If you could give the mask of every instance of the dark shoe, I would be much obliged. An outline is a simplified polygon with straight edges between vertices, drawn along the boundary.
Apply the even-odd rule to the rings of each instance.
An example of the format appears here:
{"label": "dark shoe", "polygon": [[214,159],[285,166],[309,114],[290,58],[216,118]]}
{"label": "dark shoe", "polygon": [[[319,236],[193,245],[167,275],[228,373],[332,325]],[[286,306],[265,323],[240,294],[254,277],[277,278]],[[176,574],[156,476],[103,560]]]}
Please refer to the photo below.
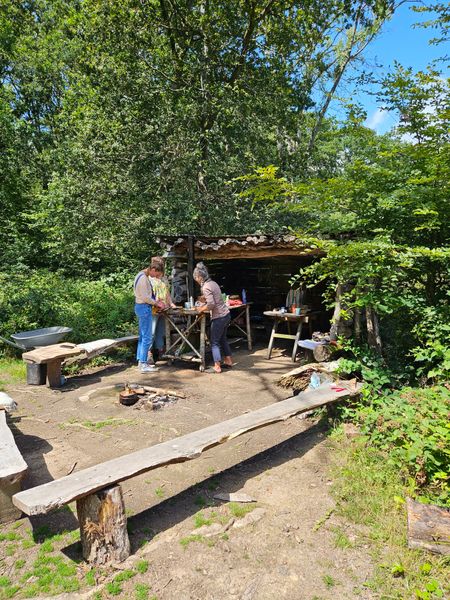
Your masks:
{"label": "dark shoe", "polygon": [[159,350],[155,349],[152,349],[151,352],[153,359],[154,363],[156,364],[156,363],[159,359],[160,355]]}

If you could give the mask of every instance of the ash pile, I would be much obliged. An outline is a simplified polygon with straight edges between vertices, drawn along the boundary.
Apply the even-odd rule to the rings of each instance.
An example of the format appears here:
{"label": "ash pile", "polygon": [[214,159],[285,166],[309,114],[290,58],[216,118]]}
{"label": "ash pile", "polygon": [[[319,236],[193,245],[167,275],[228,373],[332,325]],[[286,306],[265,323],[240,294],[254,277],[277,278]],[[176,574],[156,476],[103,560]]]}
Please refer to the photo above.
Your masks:
{"label": "ash pile", "polygon": [[166,406],[174,404],[181,399],[185,399],[185,396],[182,392],[160,388],[155,388],[144,386],[140,386],[127,383],[124,388],[119,394],[119,400],[120,404],[131,407],[137,410],[158,410]]}

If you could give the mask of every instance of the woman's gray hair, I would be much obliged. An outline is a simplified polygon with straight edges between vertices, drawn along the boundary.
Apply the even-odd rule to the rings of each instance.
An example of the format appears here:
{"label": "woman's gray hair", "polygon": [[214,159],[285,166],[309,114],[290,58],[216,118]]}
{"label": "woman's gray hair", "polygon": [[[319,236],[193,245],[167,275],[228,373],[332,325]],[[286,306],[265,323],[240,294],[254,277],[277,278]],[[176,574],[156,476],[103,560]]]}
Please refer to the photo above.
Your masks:
{"label": "woman's gray hair", "polygon": [[193,272],[193,276],[195,279],[199,279],[204,282],[205,281],[209,278],[209,274],[207,268],[204,264],[203,262],[198,262]]}

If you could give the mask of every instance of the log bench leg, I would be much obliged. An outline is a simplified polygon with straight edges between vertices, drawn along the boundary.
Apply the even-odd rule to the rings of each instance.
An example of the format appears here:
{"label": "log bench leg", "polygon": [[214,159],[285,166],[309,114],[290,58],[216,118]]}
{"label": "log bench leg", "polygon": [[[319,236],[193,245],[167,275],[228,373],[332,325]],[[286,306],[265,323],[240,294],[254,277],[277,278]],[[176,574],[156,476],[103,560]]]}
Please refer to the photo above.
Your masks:
{"label": "log bench leg", "polygon": [[61,367],[62,362],[61,359],[57,359],[51,361],[47,363],[47,372],[48,386],[52,388],[57,388],[61,387],[61,378],[62,374]]}
{"label": "log bench leg", "polygon": [[22,511],[12,504],[12,498],[13,495],[21,491],[21,481],[24,474],[19,475],[21,476],[0,478],[0,523],[5,523],[17,520],[21,517]]}
{"label": "log bench leg", "polygon": [[130,555],[131,551],[127,528],[127,523],[121,487],[117,484],[100,490],[93,494],[77,500],[77,511],[80,528],[83,557],[91,564],[99,565],[123,561]]}

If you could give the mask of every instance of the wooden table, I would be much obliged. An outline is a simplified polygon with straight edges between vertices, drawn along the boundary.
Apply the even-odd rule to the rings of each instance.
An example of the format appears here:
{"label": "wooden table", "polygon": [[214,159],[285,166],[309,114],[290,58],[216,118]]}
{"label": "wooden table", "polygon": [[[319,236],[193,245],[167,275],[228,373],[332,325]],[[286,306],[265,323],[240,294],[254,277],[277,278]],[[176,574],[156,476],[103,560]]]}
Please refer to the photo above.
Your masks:
{"label": "wooden table", "polygon": [[[74,362],[78,360],[89,360],[94,357],[104,353],[115,347],[132,342],[138,342],[138,336],[133,335],[115,339],[104,339],[78,345],[66,342],[43,347],[39,347],[23,354],[22,359],[29,365],[35,365],[44,368],[43,384],[46,376],[50,388],[58,388],[63,385],[62,372],[62,367],[63,363]],[[42,382],[38,376],[39,384]]]}
{"label": "wooden table", "polygon": [[[206,324],[208,316],[210,317],[210,312],[203,312],[199,313],[194,309],[184,309],[172,309],[161,313],[165,319],[166,343],[166,350],[164,356],[172,360],[176,359],[199,363],[200,372],[204,370],[206,365],[206,347],[207,343]],[[231,320],[229,327],[233,326],[240,330],[245,336],[247,340],[248,349],[252,351],[252,341],[250,321],[250,303],[234,306],[230,306]],[[182,316],[186,318],[187,324],[184,330],[180,328],[175,321],[175,316]],[[189,337],[194,332],[199,332],[199,343],[197,346]],[[245,315],[245,326],[243,327],[238,323],[239,319]],[[189,346],[191,352],[182,352],[185,345]],[[171,336],[173,331],[177,334],[173,342]]]}
{"label": "wooden table", "polygon": [[[267,359],[270,359],[275,338],[294,340],[294,343],[291,360],[295,363],[298,346],[298,342],[301,336],[303,323],[308,323],[311,330],[311,325],[312,321],[319,312],[314,312],[298,315],[291,313],[282,313],[278,311],[265,311],[263,314],[273,319],[274,321],[271,333],[267,354]],[[277,333],[277,331],[279,324],[284,322],[288,324],[288,331],[290,331],[290,324],[292,323],[296,324],[297,328],[295,334],[288,333],[284,334]]]}

